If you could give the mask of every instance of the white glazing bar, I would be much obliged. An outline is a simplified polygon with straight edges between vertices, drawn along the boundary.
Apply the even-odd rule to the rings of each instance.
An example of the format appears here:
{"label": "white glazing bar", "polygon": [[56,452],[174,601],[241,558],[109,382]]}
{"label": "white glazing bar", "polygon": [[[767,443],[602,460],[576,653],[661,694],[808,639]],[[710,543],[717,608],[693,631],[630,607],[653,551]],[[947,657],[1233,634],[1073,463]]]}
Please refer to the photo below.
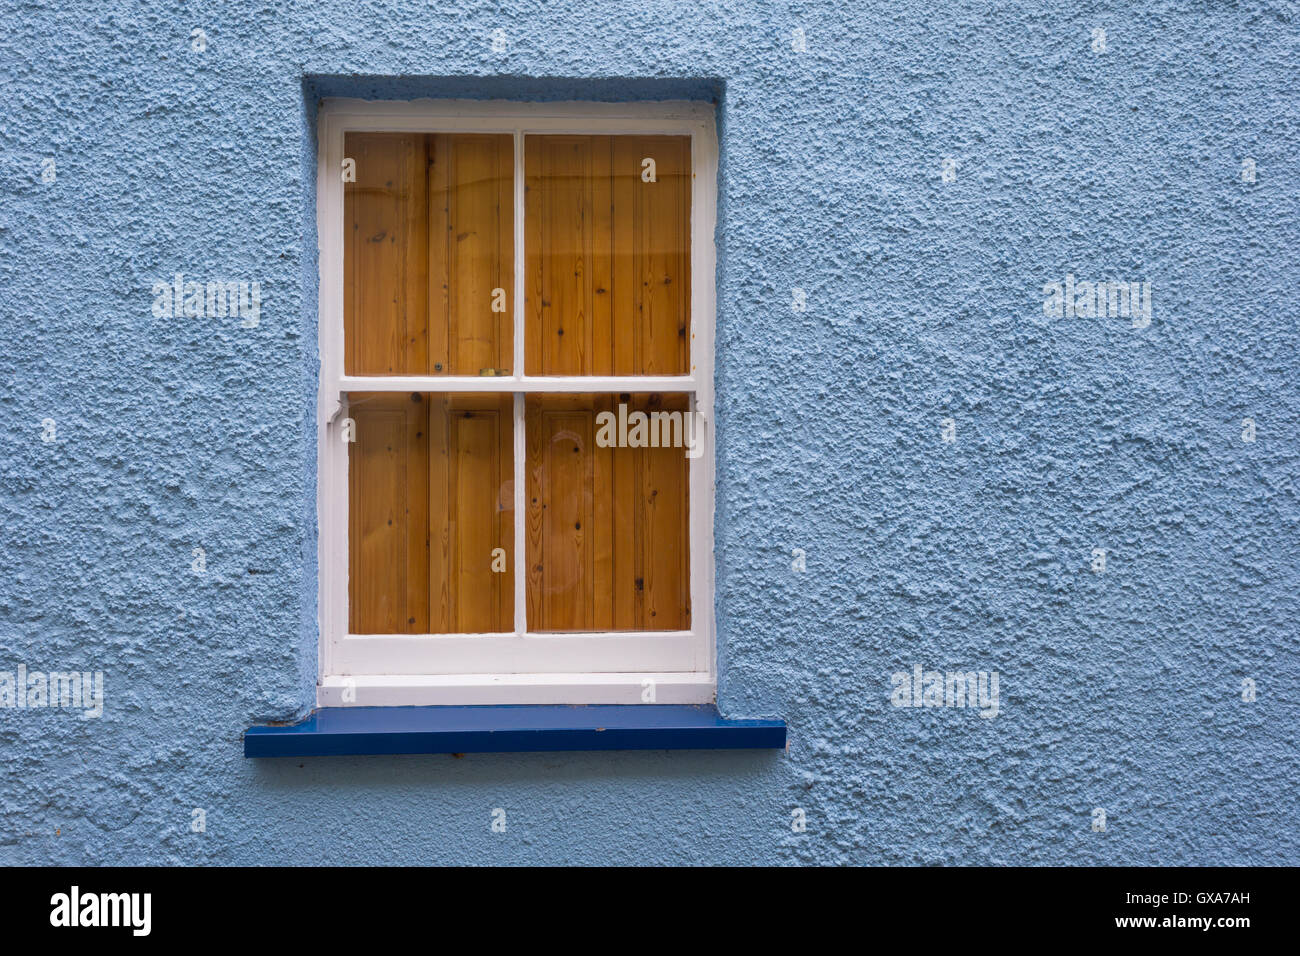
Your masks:
{"label": "white glazing bar", "polygon": [[514,549],[513,562],[514,584],[514,621],[515,635],[522,637],[526,630],[526,512],[525,411],[525,396],[521,393],[514,393],[514,466],[513,471],[514,525]]}
{"label": "white glazing bar", "polygon": [[525,349],[525,203],[524,136],[520,129],[514,131],[514,185],[513,189],[514,213],[513,247],[514,263],[513,319],[514,323],[513,342],[513,360],[512,377],[519,378],[524,375]]}
{"label": "white glazing bar", "polygon": [[693,376],[558,376],[548,377],[534,376],[522,378],[514,376],[362,376],[344,375],[339,378],[338,387],[340,391],[375,392],[403,391],[444,393],[449,392],[599,393],[646,392],[693,393],[703,386],[703,381]]}
{"label": "white glazing bar", "polygon": [[[526,590],[526,477],[525,394],[517,391],[514,395],[514,466],[513,470],[514,528],[513,570],[514,576],[514,628],[517,636],[524,636],[527,625]],[[517,127],[514,132],[514,273],[513,317],[514,321],[512,377],[521,377],[525,370],[525,196],[524,135]]]}

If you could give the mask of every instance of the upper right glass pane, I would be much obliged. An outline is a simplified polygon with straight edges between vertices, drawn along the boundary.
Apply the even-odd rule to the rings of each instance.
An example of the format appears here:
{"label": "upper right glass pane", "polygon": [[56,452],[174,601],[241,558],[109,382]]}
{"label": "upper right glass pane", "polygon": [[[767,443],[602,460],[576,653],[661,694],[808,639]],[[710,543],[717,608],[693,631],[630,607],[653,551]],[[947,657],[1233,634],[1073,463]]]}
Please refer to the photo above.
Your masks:
{"label": "upper right glass pane", "polygon": [[534,375],[690,375],[690,265],[691,141],[689,136],[589,135],[529,135],[525,137],[526,374]]}

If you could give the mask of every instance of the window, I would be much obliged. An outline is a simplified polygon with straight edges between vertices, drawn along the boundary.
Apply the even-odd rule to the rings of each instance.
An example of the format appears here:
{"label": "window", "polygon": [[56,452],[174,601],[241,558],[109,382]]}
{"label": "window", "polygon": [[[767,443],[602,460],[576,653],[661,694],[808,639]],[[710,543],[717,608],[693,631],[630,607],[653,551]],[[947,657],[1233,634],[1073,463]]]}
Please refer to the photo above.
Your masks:
{"label": "window", "polygon": [[540,104],[464,101],[381,103],[335,100],[321,107],[318,185],[320,256],[319,559],[321,644],[319,704],[706,703],[713,699],[712,438],[713,233],[717,155],[713,110],[699,103]]}

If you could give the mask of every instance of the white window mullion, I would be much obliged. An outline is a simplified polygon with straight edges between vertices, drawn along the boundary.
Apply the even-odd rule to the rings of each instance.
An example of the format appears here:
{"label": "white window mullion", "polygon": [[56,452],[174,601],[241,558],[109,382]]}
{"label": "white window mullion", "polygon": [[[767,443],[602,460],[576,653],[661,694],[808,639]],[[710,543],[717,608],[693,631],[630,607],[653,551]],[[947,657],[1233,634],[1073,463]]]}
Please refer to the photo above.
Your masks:
{"label": "white window mullion", "polygon": [[[527,628],[526,587],[526,477],[525,394],[516,391],[513,402],[514,448],[513,488],[514,494],[514,628],[516,635],[522,637]],[[514,288],[512,313],[514,320],[512,378],[523,377],[525,369],[525,223],[524,137],[521,128],[514,130]]]}
{"label": "white window mullion", "polygon": [[526,490],[525,394],[514,393],[514,466],[513,470],[514,512],[514,628],[517,636],[522,636],[527,629],[526,604]]}
{"label": "white window mullion", "polygon": [[514,130],[514,266],[513,317],[514,321],[512,377],[519,378],[525,374],[525,315],[524,311],[525,289],[525,224],[524,136],[521,129]]}

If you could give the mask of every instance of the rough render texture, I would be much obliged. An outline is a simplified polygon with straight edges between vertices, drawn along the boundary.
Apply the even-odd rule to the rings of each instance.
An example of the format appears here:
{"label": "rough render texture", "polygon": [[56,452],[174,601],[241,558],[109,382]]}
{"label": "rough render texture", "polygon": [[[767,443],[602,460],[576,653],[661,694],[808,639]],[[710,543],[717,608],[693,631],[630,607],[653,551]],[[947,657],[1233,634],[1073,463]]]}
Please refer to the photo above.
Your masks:
{"label": "rough render texture", "polygon": [[[1,711],[0,859],[6,862],[421,863],[1297,863],[1297,438],[1298,136],[1296,3],[612,3],[169,3],[2,2],[0,40],[1,286],[0,669],[103,669],[109,698],[99,721],[56,710]],[[623,753],[245,761],[239,740],[250,723],[299,716],[312,704],[316,649],[314,476],[315,272],[313,109],[321,95],[719,99],[722,166],[718,283],[716,593],[722,710],[788,719],[789,753]],[[179,273],[261,281],[262,324],[153,318],[150,286]],[[890,706],[890,675],[914,666],[1000,672],[1000,714]],[[1042,286],[1065,276],[1151,281],[1154,321],[1044,317]],[[508,809],[508,832],[489,832],[491,808]],[[190,574],[191,548],[206,549],[207,575]],[[1089,571],[1093,547],[1109,549],[1105,574]],[[1091,832],[1092,808],[1106,808],[1107,832]],[[791,312],[792,288],[807,290],[807,312]],[[194,807],[207,810],[206,833],[190,832]],[[491,52],[493,29],[507,31],[508,53]],[[791,570],[791,549],[806,549],[807,573]],[[1107,30],[1107,52],[1090,49],[1093,27]],[[1258,181],[1242,182],[1244,157],[1257,161]],[[793,808],[807,812],[807,832],[791,831]],[[192,29],[206,30],[207,52],[191,50]],[[793,28],[806,29],[807,53],[792,50]],[[955,420],[956,442],[940,441],[942,419]]]}

